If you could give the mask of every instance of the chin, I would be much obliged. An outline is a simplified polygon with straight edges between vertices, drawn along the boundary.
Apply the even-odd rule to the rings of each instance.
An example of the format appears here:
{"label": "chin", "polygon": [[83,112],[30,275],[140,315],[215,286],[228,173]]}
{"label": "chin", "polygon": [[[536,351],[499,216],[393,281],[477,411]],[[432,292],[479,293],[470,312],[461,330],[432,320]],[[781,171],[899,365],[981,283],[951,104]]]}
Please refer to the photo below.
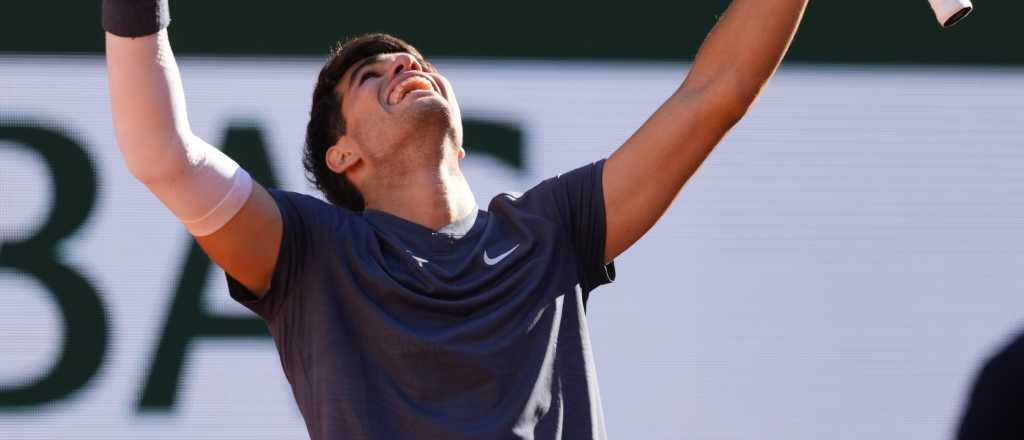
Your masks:
{"label": "chin", "polygon": [[433,134],[439,136],[444,136],[453,131],[456,123],[455,114],[445,101],[439,97],[429,97],[419,99],[409,105],[402,113],[403,123],[411,127],[411,134],[417,136],[429,136]]}

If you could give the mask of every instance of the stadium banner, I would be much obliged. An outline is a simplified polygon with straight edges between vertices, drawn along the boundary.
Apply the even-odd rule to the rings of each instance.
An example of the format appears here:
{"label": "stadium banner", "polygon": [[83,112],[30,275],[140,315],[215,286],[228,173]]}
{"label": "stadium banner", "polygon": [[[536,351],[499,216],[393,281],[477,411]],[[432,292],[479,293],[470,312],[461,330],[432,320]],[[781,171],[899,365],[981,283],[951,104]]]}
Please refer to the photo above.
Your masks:
{"label": "stadium banner", "polygon": [[[324,56],[333,42],[367,32],[390,32],[416,45],[428,57],[483,57],[549,59],[624,59],[641,60],[692,59],[704,38],[729,5],[729,0],[678,1],[638,0],[591,3],[520,0],[513,3],[484,4],[474,0],[449,0],[437,7],[426,7],[420,2],[392,1],[385,9],[375,2],[302,0],[248,0],[243,5],[229,1],[212,2],[171,0],[171,39],[177,55],[276,56]],[[1018,17],[1024,16],[1024,3],[1016,1],[976,1],[978,10],[967,20],[949,29],[940,28],[926,0],[862,0],[850,1],[809,2],[806,17],[786,57],[788,62],[978,65],[1024,65],[1024,51],[1019,50],[1019,39],[1008,36],[1007,31],[1018,27]],[[99,0],[63,2],[60,14],[54,14],[51,3],[22,1],[5,3],[4,16],[9,18],[0,29],[0,53],[100,53],[103,49]],[[59,32],[40,32],[40,23]]]}
{"label": "stadium banner", "polygon": [[[785,438],[790,439],[943,438],[953,431],[965,393],[981,360],[1024,323],[1024,208],[1023,197],[1024,71],[1012,68],[860,67],[798,65],[784,68],[749,114],[723,142],[651,232],[617,261],[619,280],[591,295],[588,313],[609,433],[612,438]],[[181,226],[125,169],[114,139],[103,59],[97,56],[2,56],[0,67],[0,439],[54,439],[307,438],[265,325],[228,297],[222,272],[208,261]],[[682,63],[440,59],[435,62],[452,81],[465,114],[467,156],[463,166],[481,208],[499,191],[523,191],[542,179],[610,155],[680,83],[688,66]],[[318,59],[181,58],[192,130],[235,158],[265,185],[312,193],[301,168],[301,146]]]}

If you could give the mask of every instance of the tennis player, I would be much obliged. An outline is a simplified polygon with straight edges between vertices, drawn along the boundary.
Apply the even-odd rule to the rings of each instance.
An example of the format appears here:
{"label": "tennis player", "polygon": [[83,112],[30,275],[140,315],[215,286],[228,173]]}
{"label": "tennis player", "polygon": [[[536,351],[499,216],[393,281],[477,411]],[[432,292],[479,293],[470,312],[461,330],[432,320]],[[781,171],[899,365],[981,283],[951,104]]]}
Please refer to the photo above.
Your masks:
{"label": "tennis player", "polygon": [[103,14],[112,109],[117,139],[128,167],[183,223],[206,252],[226,272],[231,295],[266,320],[311,439],[605,439],[606,433],[584,307],[590,291],[614,279],[613,259],[648,231],[723,136],[746,112],[778,66],[799,24],[808,0],[734,0],[701,47],[685,81],[637,132],[609,157],[542,181],[521,195],[499,194],[481,211],[460,168],[463,135],[460,110],[453,87],[414,47],[392,36],[377,34],[349,40],[330,55],[315,84],[305,146],[305,168],[329,203],[310,196],[263,188],[233,161],[190,131],[179,73],[168,40],[168,0],[105,0]]}

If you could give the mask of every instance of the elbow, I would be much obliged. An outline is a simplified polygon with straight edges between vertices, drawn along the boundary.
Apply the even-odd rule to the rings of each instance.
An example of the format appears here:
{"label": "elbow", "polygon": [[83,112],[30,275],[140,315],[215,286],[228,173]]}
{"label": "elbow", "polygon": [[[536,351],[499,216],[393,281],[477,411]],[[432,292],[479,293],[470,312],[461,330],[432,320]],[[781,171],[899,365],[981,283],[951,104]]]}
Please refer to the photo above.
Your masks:
{"label": "elbow", "polygon": [[166,166],[161,164],[157,166],[145,166],[138,164],[133,164],[129,163],[128,169],[135,179],[147,187],[150,188],[172,180],[181,175],[184,171],[184,167],[174,167]]}
{"label": "elbow", "polygon": [[164,182],[176,179],[190,169],[189,163],[198,158],[193,158],[188,154],[183,137],[176,133],[162,137],[146,136],[137,136],[119,133],[117,138],[127,169],[134,178],[148,187]]}
{"label": "elbow", "polygon": [[730,76],[726,76],[709,84],[704,92],[706,106],[712,111],[728,122],[730,126],[735,125],[749,112],[765,85],[764,81],[753,79],[738,78]]}
{"label": "elbow", "polygon": [[752,102],[741,99],[731,92],[710,91],[701,95],[697,105],[697,113],[699,116],[699,120],[707,124],[711,124],[717,127],[724,131],[728,131],[740,121],[747,113]]}
{"label": "elbow", "polygon": [[747,114],[753,103],[753,101],[732,100],[734,101],[720,103],[720,104],[715,107],[717,112],[728,127],[733,127]]}

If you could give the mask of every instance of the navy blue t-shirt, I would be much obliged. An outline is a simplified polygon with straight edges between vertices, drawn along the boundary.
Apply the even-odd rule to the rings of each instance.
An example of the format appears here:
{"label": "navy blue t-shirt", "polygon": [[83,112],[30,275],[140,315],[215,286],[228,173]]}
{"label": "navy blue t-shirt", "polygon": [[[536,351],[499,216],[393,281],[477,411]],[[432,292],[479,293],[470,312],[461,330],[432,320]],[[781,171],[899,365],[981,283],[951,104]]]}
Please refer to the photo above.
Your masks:
{"label": "navy blue t-shirt", "polygon": [[590,290],[614,280],[614,265],[604,264],[605,218],[601,175],[603,160],[540,183],[520,196],[502,193],[492,199],[488,209],[438,232],[381,211],[352,212],[301,194],[271,190],[283,218],[283,236],[270,290],[259,300],[229,276],[230,295],[266,320],[279,353],[282,365],[312,439],[376,440],[419,439],[606,439],[598,386],[584,308]]}

